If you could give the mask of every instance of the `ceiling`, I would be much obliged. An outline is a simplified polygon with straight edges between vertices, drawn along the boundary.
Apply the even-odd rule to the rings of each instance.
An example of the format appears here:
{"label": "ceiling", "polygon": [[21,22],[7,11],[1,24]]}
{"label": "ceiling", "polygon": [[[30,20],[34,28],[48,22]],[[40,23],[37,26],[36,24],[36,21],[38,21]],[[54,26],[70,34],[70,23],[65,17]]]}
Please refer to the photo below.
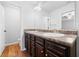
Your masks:
{"label": "ceiling", "polygon": [[50,13],[55,10],[66,5],[70,3],[74,3],[71,1],[5,1],[1,2],[3,5],[10,4],[20,7],[22,7],[28,5],[29,5],[33,8],[39,4],[40,2],[41,4],[42,12],[49,13]]}
{"label": "ceiling", "polygon": [[65,1],[52,1],[54,2],[49,2],[45,3],[42,7],[43,11],[50,13],[50,12],[60,8],[70,3],[67,1],[63,2]]}

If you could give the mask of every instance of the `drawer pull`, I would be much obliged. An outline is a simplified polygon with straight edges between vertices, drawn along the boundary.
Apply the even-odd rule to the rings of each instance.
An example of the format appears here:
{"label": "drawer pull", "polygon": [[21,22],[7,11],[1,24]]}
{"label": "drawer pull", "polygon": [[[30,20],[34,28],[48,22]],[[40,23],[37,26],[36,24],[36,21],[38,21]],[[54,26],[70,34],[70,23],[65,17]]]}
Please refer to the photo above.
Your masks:
{"label": "drawer pull", "polygon": [[45,54],[45,56],[48,56],[48,54]]}
{"label": "drawer pull", "polygon": [[43,53],[43,51],[40,52]]}

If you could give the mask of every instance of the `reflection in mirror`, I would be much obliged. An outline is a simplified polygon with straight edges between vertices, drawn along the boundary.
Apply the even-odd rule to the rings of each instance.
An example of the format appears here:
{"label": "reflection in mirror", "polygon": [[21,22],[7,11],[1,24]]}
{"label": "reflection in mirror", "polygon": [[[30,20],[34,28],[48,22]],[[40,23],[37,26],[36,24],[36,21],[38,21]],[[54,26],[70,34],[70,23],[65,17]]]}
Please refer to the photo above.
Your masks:
{"label": "reflection in mirror", "polygon": [[[60,7],[62,8],[58,8],[53,11],[49,14],[48,13],[49,17],[48,15],[49,19],[46,19],[48,23],[47,26],[48,24],[48,29],[50,30],[55,29],[60,30],[64,29],[65,30],[74,30],[75,28],[75,20],[76,22],[75,17],[75,2],[69,2],[64,5]],[[62,4],[62,3],[61,2],[61,4]]]}
{"label": "reflection in mirror", "polygon": [[73,9],[72,11],[68,11],[63,13],[62,16],[62,29],[69,30],[74,30],[75,28],[75,11]]}

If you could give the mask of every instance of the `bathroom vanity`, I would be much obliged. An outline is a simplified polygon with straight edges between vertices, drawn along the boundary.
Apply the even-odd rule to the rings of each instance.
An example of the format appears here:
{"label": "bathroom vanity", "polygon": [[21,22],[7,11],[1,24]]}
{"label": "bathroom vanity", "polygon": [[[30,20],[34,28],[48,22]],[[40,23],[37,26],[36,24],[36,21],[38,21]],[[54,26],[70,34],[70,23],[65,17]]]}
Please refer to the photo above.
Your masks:
{"label": "bathroom vanity", "polygon": [[72,57],[76,56],[76,37],[78,36],[74,35],[68,34],[70,35],[66,34],[59,33],[55,33],[51,32],[53,33],[49,32],[35,31],[25,31],[25,47],[30,55],[30,56],[35,57],[65,57],[74,56]]}

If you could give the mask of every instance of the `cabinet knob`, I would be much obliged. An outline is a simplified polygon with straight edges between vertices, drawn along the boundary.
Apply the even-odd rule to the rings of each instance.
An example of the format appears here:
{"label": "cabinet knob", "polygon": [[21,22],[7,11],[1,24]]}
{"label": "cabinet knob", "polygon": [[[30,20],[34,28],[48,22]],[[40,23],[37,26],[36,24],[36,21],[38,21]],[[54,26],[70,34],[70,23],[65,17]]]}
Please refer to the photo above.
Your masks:
{"label": "cabinet knob", "polygon": [[40,52],[43,53],[43,51]]}
{"label": "cabinet knob", "polygon": [[45,56],[48,56],[48,54],[45,54]]}

